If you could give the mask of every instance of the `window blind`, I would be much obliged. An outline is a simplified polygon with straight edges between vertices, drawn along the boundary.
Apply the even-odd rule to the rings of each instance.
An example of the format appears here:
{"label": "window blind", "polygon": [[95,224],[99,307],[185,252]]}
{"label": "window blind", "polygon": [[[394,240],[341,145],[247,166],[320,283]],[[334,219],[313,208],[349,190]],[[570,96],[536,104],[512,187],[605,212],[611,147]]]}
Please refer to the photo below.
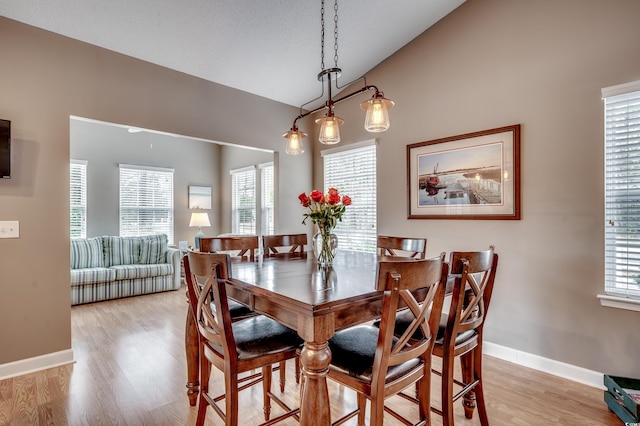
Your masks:
{"label": "window blind", "polygon": [[377,210],[376,153],[376,144],[372,142],[360,145],[356,148],[338,151],[328,150],[322,153],[324,160],[324,192],[331,187],[338,189],[341,195],[349,195],[352,200],[352,205],[347,207],[342,219],[338,224],[334,231],[338,238],[339,249],[369,252],[375,252],[377,241]]}
{"label": "window blind", "polygon": [[275,203],[274,202],[274,168],[273,163],[266,163],[261,165],[260,164],[261,180],[261,233],[264,235],[273,235],[274,233],[275,216],[274,207]]}
{"label": "window blind", "polygon": [[168,244],[173,244],[174,213],[173,208],[173,169],[128,165],[120,164],[120,226],[120,236],[137,236],[155,234],[167,234]]}
{"label": "window blind", "polygon": [[256,169],[252,165],[251,167],[231,171],[232,181],[232,234],[256,234]]}
{"label": "window blind", "polygon": [[86,238],[87,234],[87,162],[80,160],[71,160],[70,169],[70,238]]}
{"label": "window blind", "polygon": [[640,81],[629,84],[603,89],[605,130],[605,292],[613,295],[640,299]]}

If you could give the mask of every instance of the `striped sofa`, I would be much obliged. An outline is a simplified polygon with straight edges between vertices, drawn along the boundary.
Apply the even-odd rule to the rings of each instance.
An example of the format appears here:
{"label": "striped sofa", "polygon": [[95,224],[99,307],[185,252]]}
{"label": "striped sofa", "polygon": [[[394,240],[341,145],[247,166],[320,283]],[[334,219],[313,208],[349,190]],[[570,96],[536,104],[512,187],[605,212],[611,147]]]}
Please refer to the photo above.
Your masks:
{"label": "striped sofa", "polygon": [[181,284],[180,273],[180,253],[178,249],[167,247],[167,235],[151,235],[136,237],[127,237],[105,236],[71,240],[71,305],[75,305],[125,297],[179,289]]}

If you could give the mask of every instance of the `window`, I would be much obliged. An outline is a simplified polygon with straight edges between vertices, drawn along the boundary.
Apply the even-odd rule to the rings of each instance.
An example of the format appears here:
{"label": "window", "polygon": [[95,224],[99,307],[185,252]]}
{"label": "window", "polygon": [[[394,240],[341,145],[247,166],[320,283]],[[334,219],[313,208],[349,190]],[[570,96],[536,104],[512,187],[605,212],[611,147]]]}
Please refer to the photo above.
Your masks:
{"label": "window", "polygon": [[[270,162],[231,171],[232,181],[232,234],[270,235],[274,233],[275,215],[274,209],[275,192],[274,165]],[[256,187],[258,181],[260,186]]]}
{"label": "window", "polygon": [[264,235],[273,235],[275,231],[275,223],[274,200],[275,196],[274,189],[275,185],[274,180],[274,168],[273,163],[266,163],[259,166],[261,178],[261,233]]}
{"label": "window", "polygon": [[254,166],[231,171],[232,179],[232,234],[256,234],[256,170]]}
{"label": "window", "polygon": [[70,169],[70,234],[71,238],[86,238],[87,234],[87,162],[80,160],[71,160]]}
{"label": "window", "polygon": [[602,89],[605,117],[605,272],[605,292],[609,295],[640,300],[640,81]]}
{"label": "window", "polygon": [[173,203],[173,169],[128,165],[120,164],[120,236],[137,236],[155,234],[167,234],[168,244],[173,244],[173,224],[174,220]]}
{"label": "window", "polygon": [[337,188],[341,194],[350,196],[353,201],[352,205],[347,208],[342,220],[333,231],[338,237],[340,249],[369,252],[375,252],[377,241],[377,225],[376,194],[377,190],[376,177],[376,146],[374,140],[362,143],[349,145],[346,150],[342,148],[325,150],[321,153],[324,159],[324,192],[331,187]]}

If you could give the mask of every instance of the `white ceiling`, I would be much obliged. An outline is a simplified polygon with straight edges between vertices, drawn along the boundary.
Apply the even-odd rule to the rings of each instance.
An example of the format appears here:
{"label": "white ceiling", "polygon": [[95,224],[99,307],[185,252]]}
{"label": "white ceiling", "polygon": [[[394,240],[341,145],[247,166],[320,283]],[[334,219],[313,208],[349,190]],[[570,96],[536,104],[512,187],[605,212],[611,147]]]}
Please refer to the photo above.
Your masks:
{"label": "white ceiling", "polygon": [[[320,0],[9,0],[1,0],[0,15],[195,76],[290,105],[299,106],[319,96],[323,87],[317,78],[320,68]],[[343,71],[339,82],[343,85],[363,75],[466,1],[464,0],[343,0],[338,7],[338,65]],[[325,0],[325,68],[334,67],[333,36],[333,0]]]}

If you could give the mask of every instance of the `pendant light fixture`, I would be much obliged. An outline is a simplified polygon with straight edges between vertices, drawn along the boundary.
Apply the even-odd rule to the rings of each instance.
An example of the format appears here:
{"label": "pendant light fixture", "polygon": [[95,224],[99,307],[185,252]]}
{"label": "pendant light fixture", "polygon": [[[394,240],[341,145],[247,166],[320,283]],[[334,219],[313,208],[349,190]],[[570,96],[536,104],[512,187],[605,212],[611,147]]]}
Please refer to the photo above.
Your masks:
{"label": "pendant light fixture", "polygon": [[[325,68],[324,61],[324,0],[321,1],[321,71],[318,75],[318,80],[323,83],[323,91],[319,97],[304,104],[300,107],[300,113],[294,120],[291,129],[282,136],[287,139],[286,153],[290,155],[298,155],[304,152],[302,139],[308,135],[299,130],[296,123],[300,119],[321,110],[326,109],[326,115],[314,121],[320,125],[319,141],[324,144],[336,144],[340,142],[340,127],[345,121],[334,114],[334,106],[361,93],[374,90],[372,98],[361,103],[360,107],[366,111],[364,127],[368,132],[383,132],[389,128],[389,121],[388,110],[394,106],[394,102],[385,98],[383,93],[375,86],[367,84],[364,76],[353,81],[344,86],[340,87],[337,81],[342,71],[338,66],[338,0],[334,4],[334,60],[335,66],[331,68]],[[353,92],[334,100],[332,96],[332,88],[334,83],[337,89],[342,89],[351,85],[360,80],[364,80],[364,86]],[[303,107],[325,96],[324,87],[325,80],[327,84],[327,99],[324,105],[313,110],[303,113]]]}

